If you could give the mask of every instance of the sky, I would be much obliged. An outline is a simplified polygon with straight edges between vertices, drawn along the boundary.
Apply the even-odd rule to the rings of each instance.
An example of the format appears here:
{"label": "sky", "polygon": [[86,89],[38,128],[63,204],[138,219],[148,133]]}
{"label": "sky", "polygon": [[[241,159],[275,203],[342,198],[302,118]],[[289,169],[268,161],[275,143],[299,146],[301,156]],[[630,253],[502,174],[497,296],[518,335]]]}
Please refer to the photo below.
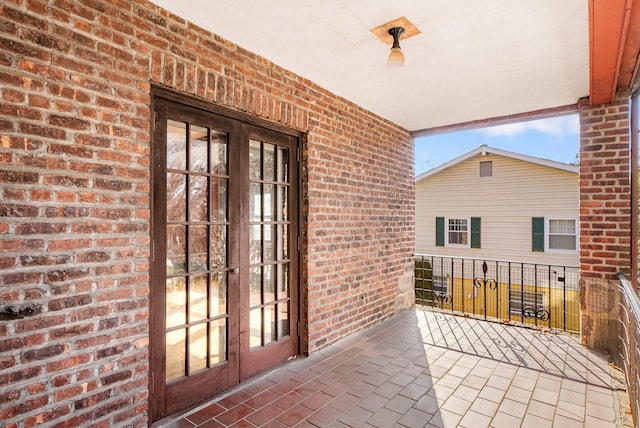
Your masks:
{"label": "sky", "polygon": [[577,114],[477,129],[415,138],[415,174],[418,175],[470,151],[484,144],[488,146],[513,152],[566,163],[574,163],[577,159],[579,147],[579,118]]}

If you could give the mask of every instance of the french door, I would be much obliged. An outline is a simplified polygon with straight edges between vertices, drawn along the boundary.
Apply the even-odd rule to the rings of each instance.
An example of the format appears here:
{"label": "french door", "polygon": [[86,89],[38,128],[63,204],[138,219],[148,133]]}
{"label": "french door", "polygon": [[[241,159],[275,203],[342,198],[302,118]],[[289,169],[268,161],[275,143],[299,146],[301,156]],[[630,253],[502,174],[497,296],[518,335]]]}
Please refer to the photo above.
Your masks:
{"label": "french door", "polygon": [[152,155],[153,159],[151,297],[151,419],[156,420],[197,403],[289,358],[298,354],[298,258],[297,254],[298,214],[297,136],[247,123],[236,117],[230,117],[161,97],[154,97],[155,119]]}

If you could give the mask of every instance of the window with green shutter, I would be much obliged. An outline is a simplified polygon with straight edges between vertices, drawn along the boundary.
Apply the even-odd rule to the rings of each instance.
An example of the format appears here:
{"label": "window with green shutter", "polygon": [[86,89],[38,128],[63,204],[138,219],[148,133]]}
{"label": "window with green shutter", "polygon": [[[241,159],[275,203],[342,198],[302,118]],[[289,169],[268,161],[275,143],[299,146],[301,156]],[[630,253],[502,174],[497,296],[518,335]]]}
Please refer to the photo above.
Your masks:
{"label": "window with green shutter", "polygon": [[545,221],[544,217],[532,217],[532,251],[537,252],[544,252],[545,232]]}
{"label": "window with green shutter", "polygon": [[444,217],[436,217],[436,246],[445,246],[444,231],[444,225],[445,221]]}
{"label": "window with green shutter", "polygon": [[471,248],[481,248],[481,218],[477,217],[471,217]]}

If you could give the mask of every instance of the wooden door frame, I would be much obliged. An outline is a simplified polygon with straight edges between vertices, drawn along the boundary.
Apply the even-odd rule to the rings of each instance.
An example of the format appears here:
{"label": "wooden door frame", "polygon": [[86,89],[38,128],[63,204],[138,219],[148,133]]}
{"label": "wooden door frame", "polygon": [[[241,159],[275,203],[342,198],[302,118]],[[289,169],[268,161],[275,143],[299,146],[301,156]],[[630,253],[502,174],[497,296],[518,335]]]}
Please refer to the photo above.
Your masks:
{"label": "wooden door frame", "polygon": [[[292,328],[291,335],[298,335],[296,355],[302,355],[304,341],[300,325],[305,325],[306,315],[303,309],[303,288],[301,259],[302,249],[302,229],[304,221],[302,215],[302,164],[300,154],[305,134],[278,124],[270,122],[188,95],[152,83],[150,110],[151,114],[150,145],[150,209],[155,210],[153,205],[154,195],[160,192],[166,192],[166,188],[161,188],[165,181],[156,179],[153,170],[155,157],[157,130],[157,110],[159,101],[177,103],[189,108],[224,117],[264,129],[296,138],[297,142],[293,155],[296,159],[296,199],[297,209],[293,209],[291,214],[297,216],[292,233],[297,234],[297,248],[292,248],[292,257],[295,261],[296,274],[291,276],[295,283],[291,293],[296,295],[297,307],[291,309],[297,311],[298,328]],[[155,314],[164,313],[166,302],[166,296],[153,290],[157,276],[162,274],[149,269],[150,284],[149,299],[149,330],[150,334],[149,349],[149,414],[151,423],[169,415],[165,414],[166,398],[164,394],[165,379],[161,376],[154,376],[153,369],[162,364],[161,358],[165,351],[159,348],[165,342],[152,339],[166,333],[156,331],[160,323],[154,318]],[[154,266],[156,248],[155,241],[159,239],[166,241],[166,230],[158,236],[154,222],[154,212],[150,217],[150,230],[151,242],[149,266]],[[238,336],[227,340],[238,340]],[[239,259],[242,266],[242,252]]]}

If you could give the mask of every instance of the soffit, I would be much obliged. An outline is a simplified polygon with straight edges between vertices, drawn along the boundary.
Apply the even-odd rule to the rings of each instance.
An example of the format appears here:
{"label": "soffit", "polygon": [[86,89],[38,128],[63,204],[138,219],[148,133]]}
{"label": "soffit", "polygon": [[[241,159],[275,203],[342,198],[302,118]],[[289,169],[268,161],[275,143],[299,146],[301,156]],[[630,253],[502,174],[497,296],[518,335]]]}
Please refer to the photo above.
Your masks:
{"label": "soffit", "polygon": [[[410,130],[419,130],[575,104],[580,97],[589,96],[589,3],[583,0],[429,0],[406,0],[398,2],[375,0],[280,0],[274,3],[255,0],[216,1],[206,0],[175,1],[171,0],[153,0],[156,4],[345,98]],[[402,41],[401,46],[406,58],[404,68],[385,67],[389,46],[381,42],[369,29],[403,16],[419,28],[420,34]]]}

